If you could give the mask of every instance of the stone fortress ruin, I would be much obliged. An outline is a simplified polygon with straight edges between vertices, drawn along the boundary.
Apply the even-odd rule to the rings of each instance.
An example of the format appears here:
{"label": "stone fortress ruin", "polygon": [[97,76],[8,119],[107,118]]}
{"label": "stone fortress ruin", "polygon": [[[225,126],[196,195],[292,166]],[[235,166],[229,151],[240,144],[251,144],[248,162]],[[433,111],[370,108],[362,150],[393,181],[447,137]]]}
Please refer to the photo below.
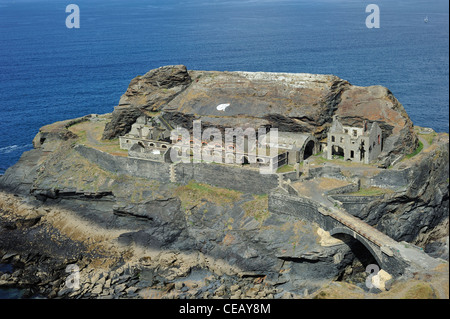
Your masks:
{"label": "stone fortress ruin", "polygon": [[[268,211],[316,223],[332,236],[345,234],[358,240],[375,259],[377,264],[394,277],[402,275],[410,263],[409,254],[422,254],[391,238],[391,232],[386,234],[360,218],[360,212],[374,202],[408,185],[410,181],[406,169],[389,169],[389,165],[417,149],[418,140],[413,131],[413,126],[406,113],[398,112],[402,107],[387,89],[377,86],[366,88],[352,86],[347,82],[335,77],[301,74],[277,74],[242,72],[229,72],[187,71],[183,66],[155,70],[134,79],[121,99],[111,122],[105,129],[104,138],[119,137],[121,150],[128,150],[128,157],[114,159],[118,163],[111,166],[120,172],[124,166],[128,173],[184,185],[192,182],[261,195],[267,194]],[[79,147],[78,151],[89,158],[108,163],[110,156]],[[173,78],[176,84],[161,90],[159,76]],[[233,130],[234,138],[227,138],[227,129]],[[159,101],[168,94],[171,89],[171,99]]]}
{"label": "stone fortress ruin", "polygon": [[[365,246],[375,259],[378,265],[386,269],[389,278],[400,276],[406,267],[405,255],[417,252],[413,249],[402,248],[400,244],[388,236],[363,222],[341,207],[342,203],[332,196],[359,190],[361,182],[359,178],[350,183],[340,181],[346,185],[324,189],[317,185],[335,180],[337,186],[341,168],[330,166],[310,168],[309,161],[300,169],[300,164],[312,156],[323,152],[327,159],[340,159],[357,163],[376,163],[382,150],[382,131],[377,122],[362,121],[362,127],[342,125],[335,115],[327,135],[326,143],[320,142],[311,134],[259,129],[258,138],[253,141],[242,129],[232,130],[241,134],[240,138],[243,145],[239,145],[239,136],[231,143],[222,144],[222,139],[217,139],[218,130],[204,131],[199,140],[195,138],[195,126],[200,123],[194,123],[193,136],[186,130],[178,128],[174,129],[162,116],[149,117],[142,114],[133,125],[129,133],[119,137],[121,148],[127,150],[129,159],[169,166],[170,182],[186,182],[193,179],[202,182],[218,184],[210,181],[220,175],[224,180],[219,183],[229,185],[236,178],[234,174],[248,176],[250,183],[261,190],[269,190],[268,207],[271,212],[290,215],[318,223],[323,229],[331,234],[346,234],[355,238]],[[243,170],[243,166],[268,168],[267,173],[254,173],[267,179],[262,179],[249,175],[249,171]],[[295,172],[282,173],[278,169],[290,164]],[[179,160],[184,157],[185,161],[180,165]],[[213,164],[226,164],[220,168]],[[249,191],[249,184],[242,187]],[[201,166],[195,169],[196,163]],[[363,201],[359,207],[365,206]],[[188,136],[183,136],[183,130]],[[226,179],[223,174],[229,174]]]}
{"label": "stone fortress ruin", "polygon": [[349,161],[367,164],[376,161],[382,150],[382,130],[376,122],[369,123],[365,120],[362,127],[343,126],[337,117],[334,117],[325,142],[320,143],[312,134],[269,130],[262,128],[258,131],[258,137],[251,138],[250,134],[242,129],[232,130],[234,135],[232,141],[222,140],[220,132],[217,139],[217,133],[200,135],[200,138],[191,137],[183,139],[183,132],[178,128],[174,129],[162,116],[151,117],[146,115],[141,115],[132,126],[130,132],[119,137],[120,148],[128,151],[128,157],[160,162],[172,163],[176,161],[222,163],[233,165],[248,165],[252,167],[265,167],[275,172],[277,168],[287,165],[295,166],[313,155],[323,152],[328,160],[339,158]]}
{"label": "stone fortress ruin", "polygon": [[[30,197],[43,214],[48,214],[41,205],[65,205],[96,228],[103,227],[114,246],[124,244],[123,259],[143,248],[179,253],[194,252],[202,261],[201,270],[209,269],[212,260],[237,267],[233,277],[264,278],[270,286],[298,293],[323,286],[324,282],[358,279],[365,288],[363,274],[366,264],[378,265],[384,275],[371,277],[377,288],[389,290],[394,278],[404,279],[434,270],[445,252],[433,236],[438,233],[444,240],[448,233],[441,232],[448,222],[448,135],[414,127],[403,107],[387,89],[378,86],[356,87],[334,76],[298,74],[275,74],[240,72],[187,71],[185,67],[170,66],[155,70],[134,79],[112,114],[94,115],[55,123],[41,128],[33,141],[34,150],[28,152],[0,178],[0,188]],[[433,245],[431,258],[414,244],[426,248],[429,241]],[[20,238],[23,229],[19,226],[16,233]],[[55,221],[63,227],[58,214]],[[157,266],[160,258],[151,258]],[[76,230],[74,240],[80,239]],[[159,267],[151,275],[158,274]]]}
{"label": "stone fortress ruin", "polygon": [[[36,149],[24,155],[23,159],[0,179],[0,183],[32,196],[39,201],[67,203],[94,221],[104,220],[109,229],[113,218],[124,231],[119,237],[127,246],[180,251],[187,248],[243,267],[237,274],[267,278],[297,291],[311,287],[303,281],[310,278],[345,279],[347,269],[356,270],[350,250],[361,253],[365,262],[378,265],[384,272],[380,288],[389,289],[391,279],[434,268],[437,262],[413,245],[444,225],[448,213],[448,136],[430,132],[426,135],[413,126],[402,106],[387,89],[380,87],[355,87],[333,76],[297,74],[267,74],[232,72],[188,71],[182,67],[165,67],[134,78],[112,114],[84,117],[43,127],[33,142]],[[343,241],[352,245],[341,252]],[[359,279],[363,268],[354,272]],[[232,130],[232,139],[225,133]]]}

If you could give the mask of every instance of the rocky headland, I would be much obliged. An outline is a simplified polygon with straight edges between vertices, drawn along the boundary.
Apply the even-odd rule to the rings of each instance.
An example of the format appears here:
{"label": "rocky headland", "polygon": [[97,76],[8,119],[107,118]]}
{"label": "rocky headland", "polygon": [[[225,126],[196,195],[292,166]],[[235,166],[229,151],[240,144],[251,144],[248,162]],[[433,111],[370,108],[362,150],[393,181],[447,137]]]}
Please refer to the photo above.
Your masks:
{"label": "rocky headland", "polygon": [[[185,66],[165,66],[133,79],[112,113],[103,115],[90,115],[41,127],[33,142],[34,149],[24,153],[18,163],[0,177],[0,264],[12,265],[0,277],[0,287],[20,287],[26,289],[28,297],[36,294],[54,298],[448,298],[449,135],[414,126],[403,107],[388,89],[380,86],[358,87],[335,76],[327,75],[235,72],[188,71]],[[265,187],[258,185],[258,178],[228,174],[230,188],[191,180],[175,183],[163,177],[166,172],[127,158],[127,152],[119,148],[118,137],[125,134],[142,114],[159,116],[172,125],[191,129],[193,120],[201,120],[204,127],[276,127],[282,131],[311,133],[319,140],[324,139],[335,114],[347,125],[358,125],[362,120],[375,121],[382,127],[384,146],[378,162],[373,165],[356,165],[337,160],[326,160],[319,154],[313,156],[302,170],[342,208],[398,242],[417,247],[435,259],[439,265],[431,269],[415,270],[387,281],[382,289],[367,289],[365,267],[375,261],[362,244],[348,236],[332,236],[316,223],[285,214],[273,213],[269,208],[270,192],[256,192],[252,190],[270,186],[270,180],[264,180]],[[308,196],[307,182],[281,171],[273,188],[288,183],[297,192]],[[76,265],[79,270],[79,289],[69,288],[67,265]],[[356,179],[358,188],[347,192],[330,191],[354,183]],[[216,180],[223,174],[219,164],[198,164],[216,166]],[[223,103],[231,104],[224,112],[214,107]],[[245,189],[245,180],[254,186]],[[244,186],[233,187],[233,182]]]}

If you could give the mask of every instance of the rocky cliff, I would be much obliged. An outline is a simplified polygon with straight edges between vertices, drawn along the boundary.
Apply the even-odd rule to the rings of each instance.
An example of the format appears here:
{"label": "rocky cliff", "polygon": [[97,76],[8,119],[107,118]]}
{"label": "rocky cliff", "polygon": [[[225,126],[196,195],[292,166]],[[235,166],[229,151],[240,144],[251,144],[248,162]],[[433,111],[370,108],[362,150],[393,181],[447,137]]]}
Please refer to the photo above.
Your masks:
{"label": "rocky cliff", "polygon": [[[319,232],[317,226],[286,216],[273,215],[268,210],[267,195],[255,195],[194,183],[179,186],[171,183],[116,174],[104,170],[83,157],[68,144],[61,145],[43,160],[42,149],[30,150],[1,180],[2,188],[25,195],[26,205],[13,197],[4,194],[1,210],[0,252],[5,262],[13,262],[20,271],[21,284],[26,286],[39,285],[41,294],[55,296],[66,296],[73,291],[60,292],[64,287],[64,267],[70,262],[85,267],[87,272],[111,272],[103,267],[92,269],[92,265],[110,263],[113,270],[126,264],[132,271],[127,281],[127,288],[144,286],[162,292],[177,281],[189,281],[192,274],[200,273],[212,278],[208,284],[203,281],[189,291],[197,298],[217,296],[249,298],[270,296],[279,298],[294,293],[299,296],[315,291],[325,283],[337,279],[354,260],[354,253],[346,243]],[[90,280],[88,285],[73,296],[96,297],[140,297],[137,295],[105,289],[93,294]],[[158,280],[142,283],[135,280],[135,272],[153,272]],[[56,269],[41,268],[39,259],[54,260]],[[46,280],[35,276],[36,270],[49,275]],[[19,284],[20,280],[12,276],[7,284]],[[63,253],[60,247],[71,247]],[[162,263],[167,258],[171,258],[172,262]],[[175,292],[176,297],[183,293],[179,290]]]}
{"label": "rocky cliff", "polygon": [[[185,66],[166,66],[151,71],[132,80],[127,90],[120,100],[113,113],[113,120],[107,126],[103,135],[105,139],[113,138],[128,132],[132,124],[140,114],[148,112],[161,112],[169,122],[190,129],[194,119],[201,119],[203,126],[208,127],[212,126],[220,129],[238,127],[259,127],[264,126],[277,128],[281,131],[313,133],[319,140],[326,137],[326,133],[331,124],[333,115],[339,115],[344,125],[362,126],[363,120],[378,121],[383,131],[384,151],[381,157],[389,162],[395,159],[398,155],[411,153],[418,146],[418,139],[414,132],[412,123],[403,107],[388,89],[380,86],[363,87],[353,86],[349,82],[332,75],[244,72],[188,71]],[[216,109],[219,104],[231,104],[224,110]]]}
{"label": "rocky cliff", "polygon": [[429,244],[448,235],[449,188],[449,147],[447,134],[441,134],[435,138],[432,145],[425,151],[413,158],[400,165],[400,171],[407,176],[405,185],[398,191],[372,202],[360,212],[359,217],[388,235],[395,240],[415,243],[424,247]]}
{"label": "rocky cliff", "polygon": [[112,120],[105,128],[103,138],[109,139],[123,135],[129,131],[137,118],[145,112],[156,112],[161,110],[165,105],[176,97],[181,92],[187,88],[192,81],[190,76],[185,66],[180,65],[176,66],[163,67],[150,71],[142,76],[137,77],[132,80],[127,90],[120,99],[119,104],[114,110]]}
{"label": "rocky cliff", "polygon": [[[112,114],[85,117],[56,123],[42,128],[33,142],[35,149],[24,153],[19,161],[0,178],[0,254],[1,262],[13,263],[14,273],[0,275],[0,285],[20,285],[52,297],[152,297],[208,298],[212,297],[257,298],[306,297],[332,282],[366,272],[364,266],[373,261],[362,246],[349,238],[333,238],[315,224],[269,212],[267,195],[221,188],[191,181],[177,184],[161,178],[157,168],[139,175],[139,164],[118,166],[124,159],[114,138],[126,133],[141,113],[162,115],[167,121],[190,128],[193,119],[201,119],[204,126],[230,127],[266,125],[289,131],[310,132],[320,138],[324,136],[334,114],[339,115],[345,124],[360,124],[364,118],[381,123],[385,136],[385,158],[390,159],[417,149],[418,137],[404,109],[388,90],[379,86],[360,88],[334,76],[327,75],[189,71],[183,66],[168,66],[151,71],[134,79]],[[426,246],[448,235],[448,142],[448,134],[439,134],[425,151],[376,176],[372,180],[399,176],[399,189],[369,204],[358,216],[394,238]],[[65,267],[74,262],[81,268],[82,288],[76,291],[64,289]],[[92,149],[108,156],[88,156],[84,149]],[[230,103],[224,111],[217,110],[216,105]],[[119,160],[107,162],[113,156]],[[359,285],[364,288],[364,277]]]}

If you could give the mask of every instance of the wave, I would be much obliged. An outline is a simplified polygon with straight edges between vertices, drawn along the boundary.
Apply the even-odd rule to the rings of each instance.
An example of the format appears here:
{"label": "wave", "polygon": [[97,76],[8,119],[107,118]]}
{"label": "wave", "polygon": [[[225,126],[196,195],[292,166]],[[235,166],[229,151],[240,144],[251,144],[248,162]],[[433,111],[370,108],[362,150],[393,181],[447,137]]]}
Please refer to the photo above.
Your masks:
{"label": "wave", "polygon": [[22,150],[26,148],[32,148],[32,144],[26,144],[24,145],[12,145],[0,148],[0,154],[7,154]]}

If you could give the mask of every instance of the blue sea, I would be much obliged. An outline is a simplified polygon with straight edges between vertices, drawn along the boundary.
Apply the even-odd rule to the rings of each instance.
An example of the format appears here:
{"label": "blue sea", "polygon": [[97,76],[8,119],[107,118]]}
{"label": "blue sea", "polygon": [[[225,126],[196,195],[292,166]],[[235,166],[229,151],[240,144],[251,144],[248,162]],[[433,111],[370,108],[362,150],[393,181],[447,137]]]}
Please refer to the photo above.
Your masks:
{"label": "blue sea", "polygon": [[[302,72],[337,75],[355,85],[382,85],[388,87],[401,102],[416,125],[430,127],[440,132],[449,132],[449,9],[447,0],[170,0],[161,1],[126,0],[0,0],[0,174],[17,161],[23,152],[32,149],[31,141],[41,126],[58,121],[94,113],[110,113],[125,91],[131,79],[163,65],[184,64],[188,69],[230,71]],[[72,2],[80,7],[80,29],[66,28],[66,8]],[[377,4],[380,10],[380,28],[369,29],[365,25],[367,4]],[[21,291],[0,291],[0,297],[20,298]]]}
{"label": "blue sea", "polygon": [[[0,174],[17,161],[23,152],[32,148],[31,141],[41,126],[58,121],[94,113],[111,113],[132,78],[164,65],[185,64],[188,69],[230,71],[240,70],[278,72],[299,72],[337,75],[355,85],[382,85],[388,87],[404,106],[415,124],[445,132],[449,131],[449,9],[447,0],[224,0],[167,0],[163,1],[125,0],[0,0],[0,154]],[[71,3],[77,4],[80,10],[80,28],[66,28],[66,6]],[[377,4],[380,10],[380,28],[366,28],[366,5]]]}

